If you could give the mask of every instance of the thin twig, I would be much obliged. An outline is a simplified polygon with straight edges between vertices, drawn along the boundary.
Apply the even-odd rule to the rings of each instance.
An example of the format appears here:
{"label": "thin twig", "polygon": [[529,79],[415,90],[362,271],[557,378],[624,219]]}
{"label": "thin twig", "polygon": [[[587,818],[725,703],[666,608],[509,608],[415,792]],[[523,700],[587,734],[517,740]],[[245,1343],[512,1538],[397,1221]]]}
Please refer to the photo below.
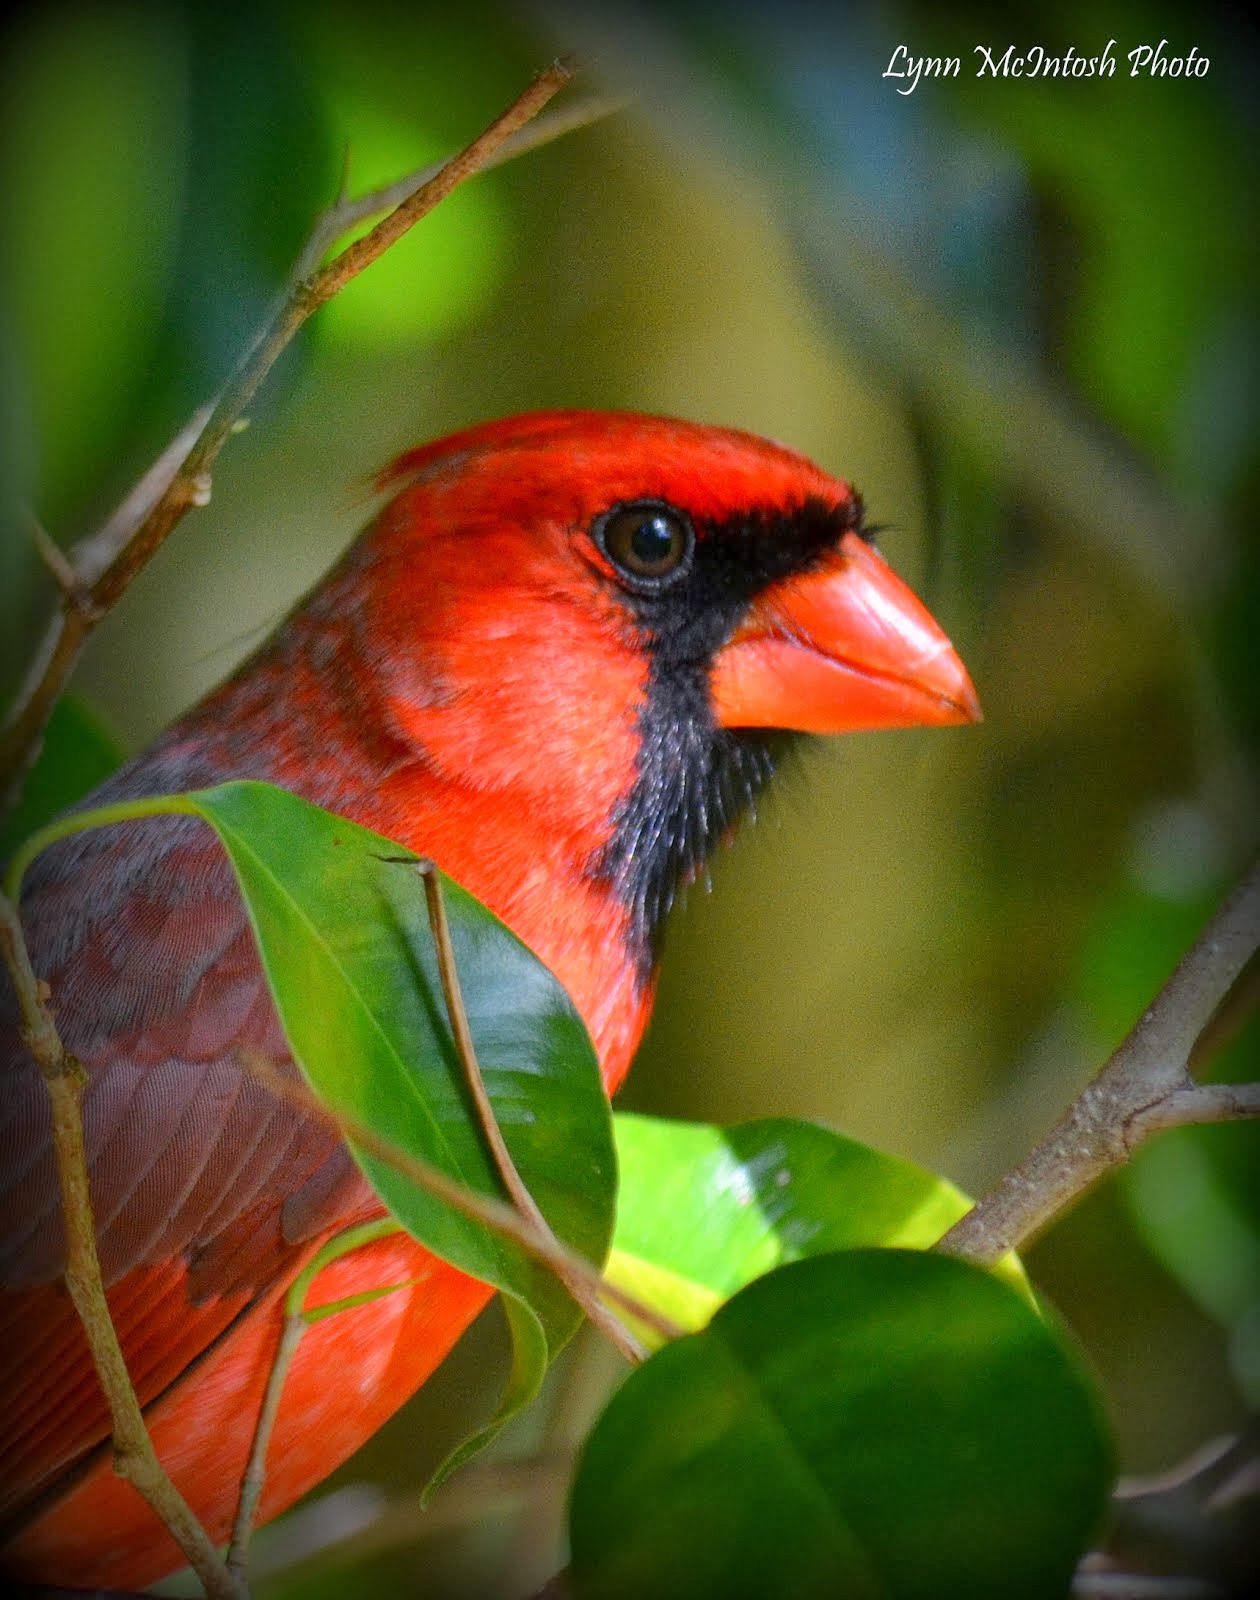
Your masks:
{"label": "thin twig", "polygon": [[111,1416],[114,1470],[140,1493],[175,1539],[212,1600],[242,1600],[246,1589],[227,1569],[211,1539],[161,1465],[151,1441],[112,1320],[101,1274],[87,1173],[81,1103],[86,1074],[80,1063],[65,1050],[46,1002],[46,990],[34,973],[15,904],[0,894],[0,941],[22,1013],[22,1035],[44,1078],[52,1107],[52,1130],[65,1233],[65,1283],[83,1328]]}
{"label": "thin twig", "polygon": [[82,582],[89,587],[112,565],[136,530],[168,491],[173,480],[212,416],[217,401],[211,399],[197,408],[96,531],[75,544],[69,555]]}
{"label": "thin twig", "polygon": [[1029,1241],[1105,1172],[1127,1161],[1139,1144],[1156,1130],[1177,1125],[1260,1115],[1260,1085],[1196,1084],[1188,1066],[1195,1044],[1260,943],[1260,861],[1256,862],[1226,900],[1116,1052],[1045,1139],[939,1242],[938,1249],[988,1266]]}
{"label": "thin twig", "polygon": [[[441,171],[441,162],[429,164],[391,183],[351,199],[347,197],[348,153],[338,200],[319,217],[298,259],[294,276],[303,278],[317,267],[326,251],[343,235],[362,222],[394,206]],[[512,135],[493,156],[484,161],[480,170],[490,170],[541,147],[569,133],[588,127],[625,109],[630,102],[629,96],[593,96],[542,116]]]}
{"label": "thin twig", "polygon": [[309,316],[334,296],[461,183],[484,168],[572,77],[571,68],[557,62],[536,77],[526,90],[474,141],[442,167],[367,233],[317,270],[292,282],[273,314],[230,376],[192,445],[151,505],[139,488],[134,496],[139,520],[132,530],[116,523],[111,536],[89,541],[97,561],[109,557],[91,579],[86,606],[62,601],[15,708],[0,735],[0,803],[12,805],[23,777],[39,746],[48,718],[92,632],[191,507],[207,504],[211,490],[211,470],[222,447],[272,366]]}
{"label": "thin twig", "polygon": [[463,1216],[507,1238],[567,1284],[569,1275],[671,1341],[685,1331],[651,1307],[603,1277],[591,1263],[565,1245],[550,1232],[541,1233],[511,1205],[461,1184],[434,1165],[399,1148],[355,1118],[325,1104],[301,1082],[287,1076],[259,1052],[247,1052],[242,1061],[258,1082],[278,1099],[320,1121],[386,1164]]}
{"label": "thin twig", "polygon": [[286,1315],[269,1375],[256,1425],[247,1466],[242,1479],[226,1561],[229,1572],[243,1577],[246,1571],[249,1542],[265,1480],[266,1456],[289,1368],[306,1327],[305,1317],[298,1315]]}
{"label": "thin twig", "polygon": [[301,303],[299,320],[330,299],[466,179],[481,171],[515,133],[535,118],[547,104],[572,79],[573,69],[559,60],[538,74],[525,91],[474,141],[444,164],[368,232],[307,278],[297,282],[293,299]]}
{"label": "thin twig", "polygon": [[438,871],[433,860],[421,859],[414,864],[422,880],[444,998],[454,1041],[483,1134],[490,1148],[497,1171],[516,1209],[537,1228],[550,1231],[549,1226],[520,1175],[499,1127],[479,1064],[463,998]]}
{"label": "thin twig", "polygon": [[[319,1274],[335,1260],[381,1238],[403,1230],[392,1218],[382,1218],[341,1231],[319,1248],[291,1284],[285,1296],[282,1333],[271,1366],[245,1472],[242,1479],[227,1558],[228,1569],[243,1578],[246,1568],[249,1543],[266,1478],[266,1458],[288,1372],[305,1330],[316,1317],[305,1308],[306,1296]],[[371,1295],[390,1293],[404,1285],[391,1285]],[[353,1303],[361,1303],[365,1296],[354,1296]]]}
{"label": "thin twig", "polygon": [[[539,1234],[555,1241],[553,1230],[523,1180],[503,1136],[482,1075],[466,1013],[437,866],[432,860],[422,859],[415,866],[421,876],[449,1022],[480,1125],[500,1177],[517,1211]],[[574,1279],[558,1267],[553,1268],[582,1310],[627,1360],[637,1365],[647,1358],[646,1348],[600,1300],[598,1291],[590,1292],[584,1278]]]}
{"label": "thin twig", "polygon": [[30,507],[23,507],[22,514],[28,525],[31,537],[40,560],[56,584],[62,595],[73,605],[81,605],[86,594],[86,589],[79,574],[67,556],[56,543]]}

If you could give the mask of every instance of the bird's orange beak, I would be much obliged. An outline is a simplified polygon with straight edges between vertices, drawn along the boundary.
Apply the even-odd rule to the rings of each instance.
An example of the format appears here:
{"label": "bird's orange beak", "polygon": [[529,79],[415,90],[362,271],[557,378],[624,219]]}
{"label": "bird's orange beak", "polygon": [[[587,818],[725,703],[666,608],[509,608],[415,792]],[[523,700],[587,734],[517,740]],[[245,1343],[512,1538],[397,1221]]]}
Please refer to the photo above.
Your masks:
{"label": "bird's orange beak", "polygon": [[865,542],[850,532],[840,544],[839,561],[812,573],[782,580],[763,591],[733,635],[714,657],[710,683],[717,722],[728,728],[770,727],[805,732],[830,733],[931,724],[938,725],[980,721],[983,713],[967,671],[944,633],[922,603]]}

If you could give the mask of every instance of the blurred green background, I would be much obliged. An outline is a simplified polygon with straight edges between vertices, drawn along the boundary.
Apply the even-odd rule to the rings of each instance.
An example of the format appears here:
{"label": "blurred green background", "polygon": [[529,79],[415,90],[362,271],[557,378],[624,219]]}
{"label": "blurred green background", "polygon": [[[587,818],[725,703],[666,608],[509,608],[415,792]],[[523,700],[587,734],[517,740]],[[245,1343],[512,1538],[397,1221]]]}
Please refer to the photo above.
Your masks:
{"label": "blurred green background", "polygon": [[[20,507],[67,543],[93,526],[222,377],[347,169],[355,192],[463,144],[556,52],[591,63],[569,95],[629,92],[628,110],[475,181],[305,330],[220,460],[211,505],[190,517],[96,637],[75,685],[130,749],[222,676],[324,569],[370,512],[370,474],[402,448],[481,418],[541,406],[632,407],[736,425],[780,438],[861,487],[890,559],[927,597],[969,663],[987,709],[980,729],[879,734],[811,748],[674,920],[657,1017],[624,1099],[638,1109],[720,1121],[778,1112],[818,1118],[981,1191],[1042,1131],[1117,1042],[1257,843],[1260,551],[1257,539],[1257,33],[1226,7],[1056,5],[1029,27],[994,5],[583,5],[155,5],[100,2],[19,10],[6,24],[1,101],[5,523],[0,550],[0,676],[11,694],[51,601]],[[1254,1127],[1165,1136],[1031,1250],[1030,1269],[1080,1338],[1106,1385],[1126,1471],[1150,1473],[1238,1423],[1260,1398],[1260,1149]],[[288,1567],[261,1594],[524,1594],[552,1568],[564,1453],[614,1369],[580,1344],[543,1409],[498,1454],[544,1453],[529,1469],[492,1464],[418,1518],[413,1491],[502,1346],[492,1318],[472,1332],[443,1379],[320,1492],[328,1498],[259,1543],[263,1562]],[[975,78],[975,44],[1097,55],[1113,38],[1114,78]],[[1164,39],[1166,56],[1207,55],[1205,78],[1129,76],[1128,50]],[[960,57],[958,78],[884,78],[899,43],[914,57]],[[1260,1074],[1254,1023],[1210,1068],[1237,1077]],[[361,1523],[369,1529],[336,1555],[311,1549]]]}

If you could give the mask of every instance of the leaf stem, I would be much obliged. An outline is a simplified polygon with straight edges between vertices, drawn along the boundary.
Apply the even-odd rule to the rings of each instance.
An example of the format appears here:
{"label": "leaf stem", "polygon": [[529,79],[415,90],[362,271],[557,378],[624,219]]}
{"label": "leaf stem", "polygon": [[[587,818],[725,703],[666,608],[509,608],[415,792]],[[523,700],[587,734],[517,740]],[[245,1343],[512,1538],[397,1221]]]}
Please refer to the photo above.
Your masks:
{"label": "leaf stem", "polygon": [[283,1074],[274,1064],[255,1050],[243,1056],[243,1063],[260,1084],[280,1100],[321,1121],[465,1217],[512,1240],[517,1246],[562,1279],[566,1273],[656,1331],[666,1340],[681,1337],[684,1331],[662,1314],[603,1277],[597,1268],[550,1233],[541,1233],[511,1205],[459,1183],[436,1166],[397,1147],[357,1119],[327,1105],[302,1083]]}
{"label": "leaf stem", "polygon": [[318,1274],[335,1260],[380,1238],[403,1230],[393,1218],[382,1218],[344,1230],[324,1243],[294,1279],[285,1296],[283,1329],[272,1362],[240,1490],[227,1557],[227,1570],[242,1580],[246,1569],[249,1542],[266,1478],[266,1458],[288,1372],[304,1332],[315,1316],[304,1308],[306,1295]]}
{"label": "leaf stem", "polygon": [[194,804],[183,793],[139,798],[74,812],[53,821],[30,835],[15,852],[5,872],[4,893],[16,904],[20,903],[22,885],[25,874],[36,857],[54,843],[79,833],[101,827],[158,816],[174,814],[199,815]]}
{"label": "leaf stem", "polygon": [[[478,1061],[462,995],[438,869],[433,861],[423,858],[415,864],[424,886],[426,903],[450,1025],[481,1129],[489,1147],[497,1170],[518,1213],[541,1236],[556,1242],[553,1230],[520,1175],[499,1126]],[[639,1364],[646,1358],[646,1348],[600,1300],[598,1290],[591,1289],[585,1277],[575,1276],[557,1262],[551,1268],[589,1319],[630,1363]]]}

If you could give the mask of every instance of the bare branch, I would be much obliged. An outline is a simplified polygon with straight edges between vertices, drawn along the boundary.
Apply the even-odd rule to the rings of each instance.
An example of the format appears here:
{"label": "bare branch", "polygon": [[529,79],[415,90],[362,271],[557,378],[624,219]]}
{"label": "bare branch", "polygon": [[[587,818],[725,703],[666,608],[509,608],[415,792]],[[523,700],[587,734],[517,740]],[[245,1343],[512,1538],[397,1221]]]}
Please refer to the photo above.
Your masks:
{"label": "bare branch", "polygon": [[90,587],[117,559],[136,530],[168,491],[176,475],[213,414],[215,402],[206,402],[194,412],[97,531],[76,544],[71,553],[74,568],[81,581]]}
{"label": "bare branch", "polygon": [[0,735],[0,801],[6,808],[15,802],[22,778],[38,750],[47,721],[92,632],[190,509],[209,502],[212,469],[221,449],[267,374],[305,321],[458,186],[498,156],[509,139],[528,124],[572,77],[571,68],[557,62],[545,70],[482,134],[411,193],[373,229],[312,274],[293,280],[269,320],[237,365],[186,452],[181,455],[182,433],[144,478],[105,529],[88,541],[76,569],[88,603],[64,597],[15,707]]}
{"label": "bare branch", "polygon": [[[300,279],[316,269],[323,256],[336,240],[365,220],[395,206],[439,173],[442,163],[432,163],[392,183],[348,199],[345,174],[339,199],[319,217],[298,259],[294,275]],[[548,113],[515,133],[493,155],[484,161],[480,170],[489,170],[621,111],[630,103],[628,97],[589,97],[560,111]]]}
{"label": "bare branch", "polygon": [[1158,1129],[1184,1124],[1260,1115],[1260,1085],[1199,1085],[1190,1077],[1189,1062],[1196,1043],[1260,943],[1260,860],[1226,900],[1113,1056],[1045,1139],[939,1242],[938,1249],[988,1266],[1029,1241],[1105,1172],[1127,1161],[1139,1144]]}
{"label": "bare branch", "polygon": [[111,1416],[115,1471],[136,1488],[176,1540],[212,1600],[244,1600],[245,1588],[226,1568],[210,1538],[163,1468],[151,1441],[112,1320],[100,1270],[85,1156],[81,1100],[86,1075],[80,1063],[65,1050],[47,1005],[47,988],[34,975],[15,904],[0,894],[0,940],[21,1010],[23,1036],[42,1073],[52,1105],[52,1132],[66,1237],[65,1283],[83,1328]]}
{"label": "bare branch", "polygon": [[367,234],[357,240],[308,278],[299,280],[290,299],[288,314],[298,318],[298,325],[309,313],[330,299],[466,179],[483,169],[513,134],[528,124],[572,78],[572,68],[558,61],[538,75],[531,84],[474,142],[442,165],[435,174],[406,197]]}
{"label": "bare branch", "polygon": [[1193,1084],[1174,1090],[1155,1104],[1133,1114],[1125,1124],[1126,1140],[1131,1150],[1157,1132],[1179,1126],[1248,1119],[1260,1117],[1260,1083],[1237,1084],[1215,1083],[1205,1085]]}

